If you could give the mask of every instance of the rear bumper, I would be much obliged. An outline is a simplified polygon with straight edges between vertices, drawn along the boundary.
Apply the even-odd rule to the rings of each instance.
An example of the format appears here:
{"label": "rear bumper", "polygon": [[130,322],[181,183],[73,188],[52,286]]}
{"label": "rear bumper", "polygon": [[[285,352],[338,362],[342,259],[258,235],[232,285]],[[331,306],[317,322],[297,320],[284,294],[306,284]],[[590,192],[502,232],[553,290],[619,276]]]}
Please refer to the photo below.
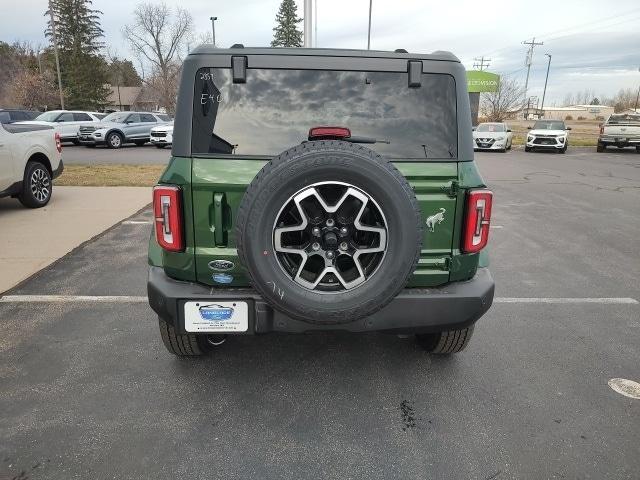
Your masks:
{"label": "rear bumper", "polygon": [[452,283],[436,288],[405,288],[394,300],[381,310],[370,316],[350,323],[326,325],[309,323],[291,318],[274,309],[253,289],[223,288],[211,288],[199,284],[174,280],[166,276],[162,267],[150,267],[148,279],[148,297],[150,306],[162,319],[171,324],[181,333],[185,333],[183,316],[184,302],[189,300],[226,301],[243,300],[249,303],[249,328],[244,334],[258,334],[270,332],[300,333],[317,330],[339,330],[355,332],[384,331],[391,333],[427,333],[464,328],[473,324],[491,307],[494,294],[494,282],[488,268],[479,268],[475,276],[469,281]]}
{"label": "rear bumper", "polygon": [[85,145],[102,145],[106,143],[104,139],[98,140],[92,137],[87,139],[78,137],[77,139],[80,144]]}
{"label": "rear bumper", "polygon": [[52,173],[52,177],[53,179],[57,178],[63,173],[64,169],[64,164],[62,159],[61,159],[58,166]]}
{"label": "rear bumper", "polygon": [[617,137],[613,136],[602,136],[598,138],[598,143],[609,146],[609,145],[623,147],[640,146],[640,137],[627,137],[621,136]]}

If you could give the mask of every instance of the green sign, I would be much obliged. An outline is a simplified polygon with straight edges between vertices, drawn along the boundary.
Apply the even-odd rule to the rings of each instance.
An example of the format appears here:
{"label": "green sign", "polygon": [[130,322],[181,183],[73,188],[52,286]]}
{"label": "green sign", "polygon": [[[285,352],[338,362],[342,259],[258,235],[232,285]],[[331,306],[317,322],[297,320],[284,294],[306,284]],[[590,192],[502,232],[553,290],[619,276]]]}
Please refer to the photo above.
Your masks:
{"label": "green sign", "polygon": [[478,71],[472,70],[467,72],[468,92],[493,92],[497,91],[500,79],[499,75],[484,71]]}

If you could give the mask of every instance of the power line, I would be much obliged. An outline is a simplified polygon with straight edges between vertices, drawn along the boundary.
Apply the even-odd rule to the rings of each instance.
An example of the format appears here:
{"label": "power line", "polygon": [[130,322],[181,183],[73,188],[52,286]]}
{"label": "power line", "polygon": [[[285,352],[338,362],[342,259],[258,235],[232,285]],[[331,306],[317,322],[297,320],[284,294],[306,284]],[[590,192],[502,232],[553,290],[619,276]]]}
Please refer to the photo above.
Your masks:
{"label": "power line", "polygon": [[536,46],[540,46],[544,44],[543,42],[536,42],[535,37],[530,41],[523,41],[522,43],[525,45],[529,45],[529,47],[526,58],[527,73],[524,90],[524,97],[527,98],[528,83],[529,79],[531,65],[532,63],[533,51]]}
{"label": "power line", "polygon": [[475,57],[473,61],[478,62],[473,64],[473,68],[477,68],[481,71],[485,69],[486,68],[488,68],[491,60],[491,58],[486,58],[483,56],[481,57]]}
{"label": "power line", "polygon": [[[610,16],[564,28],[561,30],[550,31],[536,36],[539,38],[541,37],[549,41],[553,39],[561,38],[567,35],[566,32],[587,26],[595,24],[596,28],[609,27],[636,20],[636,16],[628,17],[628,15],[636,12],[640,12],[640,8],[636,8]],[[514,50],[518,47],[510,46],[506,46],[485,53],[484,55],[493,55],[500,52]],[[625,19],[610,25],[602,25],[610,21],[620,17],[626,17]],[[553,38],[551,36],[558,33],[564,34]]]}

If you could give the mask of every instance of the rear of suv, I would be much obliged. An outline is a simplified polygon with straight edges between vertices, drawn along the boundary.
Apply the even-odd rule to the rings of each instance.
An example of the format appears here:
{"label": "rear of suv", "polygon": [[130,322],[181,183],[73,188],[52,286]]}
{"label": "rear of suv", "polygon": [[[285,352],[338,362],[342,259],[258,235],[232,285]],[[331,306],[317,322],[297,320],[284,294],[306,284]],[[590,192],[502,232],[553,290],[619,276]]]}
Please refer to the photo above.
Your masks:
{"label": "rear of suv", "polygon": [[173,134],[172,158],[154,191],[154,230],[149,245],[148,299],[159,318],[160,335],[169,352],[180,356],[205,354],[231,336],[277,332],[299,333],[323,330],[415,334],[420,344],[430,352],[442,354],[458,353],[469,343],[475,322],[492,306],[494,286],[484,249],[488,239],[492,199],[473,161],[473,144],[465,71],[458,59],[446,51],[423,55],[393,52],[299,49],[232,48],[225,50],[204,46],[192,51],[184,63]]}

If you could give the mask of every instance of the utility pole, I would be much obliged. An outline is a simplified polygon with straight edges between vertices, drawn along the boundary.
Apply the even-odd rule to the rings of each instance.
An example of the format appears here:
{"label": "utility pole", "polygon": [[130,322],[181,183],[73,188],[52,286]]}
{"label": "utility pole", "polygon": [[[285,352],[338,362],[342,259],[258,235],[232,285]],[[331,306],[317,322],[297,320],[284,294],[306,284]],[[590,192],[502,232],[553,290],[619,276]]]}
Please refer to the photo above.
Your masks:
{"label": "utility pole", "polygon": [[304,18],[303,47],[307,48],[311,48],[312,44],[312,27],[313,23],[312,18],[313,17],[312,10],[312,0],[304,0]]}
{"label": "utility pole", "polygon": [[[634,109],[636,112],[637,114],[638,112],[638,104],[640,97],[640,86],[639,86],[637,95]],[[640,66],[638,69],[639,73],[640,71]]]}
{"label": "utility pole", "polygon": [[[535,47],[539,45],[543,45],[543,42],[535,42],[535,37],[530,41],[523,41],[522,44],[529,45],[529,49],[527,53],[526,59],[527,73],[524,90],[524,95],[527,99],[528,84],[530,72],[530,69],[532,62],[533,51]],[[528,111],[527,114],[528,116]]]}
{"label": "utility pole", "polygon": [[62,87],[60,66],[59,59],[57,39],[56,35],[55,22],[53,10],[51,6],[51,2],[49,0],[49,10],[51,22],[51,26],[52,36],[54,46],[54,50],[56,65],[58,82],[60,101],[62,111],[65,109],[64,102]]}
{"label": "utility pole", "polygon": [[491,58],[486,58],[486,60],[484,56],[480,57],[475,57],[474,60],[476,63],[473,64],[473,68],[477,68],[481,71],[482,71],[486,68],[488,68],[491,60]]}
{"label": "utility pole", "polygon": [[546,56],[548,56],[548,63],[546,75],[544,88],[543,93],[541,109],[542,110],[542,114],[544,117],[544,105],[545,99],[548,80],[550,67],[550,64],[552,56],[551,54],[545,53]]}
{"label": "utility pole", "polygon": [[215,21],[219,18],[217,17],[212,16],[210,18],[212,26],[212,39],[214,47],[216,47],[215,28]]}
{"label": "utility pole", "polygon": [[372,0],[370,0],[369,9],[368,28],[367,48],[367,50],[370,50],[371,27],[372,5]]}

